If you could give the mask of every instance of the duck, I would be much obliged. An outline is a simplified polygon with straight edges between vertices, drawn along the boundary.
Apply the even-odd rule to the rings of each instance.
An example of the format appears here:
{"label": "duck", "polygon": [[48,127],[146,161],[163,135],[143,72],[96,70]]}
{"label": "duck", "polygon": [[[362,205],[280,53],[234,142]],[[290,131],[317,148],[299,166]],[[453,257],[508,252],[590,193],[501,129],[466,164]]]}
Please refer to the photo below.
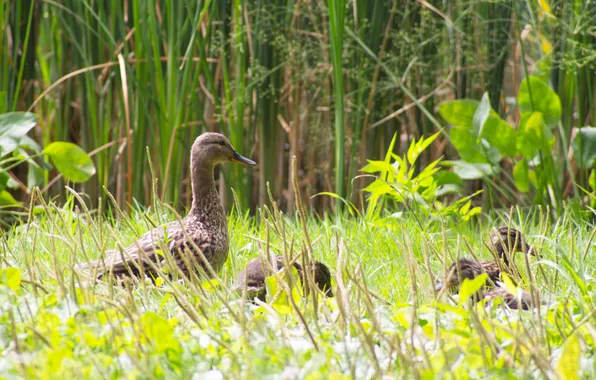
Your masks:
{"label": "duck", "polygon": [[488,275],[488,282],[473,297],[474,301],[485,299],[491,300],[499,297],[512,309],[521,309],[528,310],[531,306],[531,296],[527,291],[522,291],[519,299],[505,289],[500,281],[502,272],[511,273],[511,262],[513,253],[520,252],[536,256],[536,250],[526,243],[522,233],[517,230],[507,226],[500,226],[490,233],[489,249],[502,261],[505,267],[495,262],[484,260],[478,260],[466,258],[462,258],[452,263],[449,268],[448,273],[444,282],[439,281],[435,287],[436,292],[447,289],[457,292],[458,287],[466,278],[472,280],[483,273]]}
{"label": "duck", "polygon": [[517,296],[511,293],[503,287],[499,286],[487,291],[484,295],[484,299],[490,302],[494,302],[495,299],[500,299],[502,304],[504,304],[508,307],[513,310],[530,310],[534,305],[531,294],[524,290],[519,291],[519,295]]}
{"label": "duck", "polygon": [[504,271],[510,275],[512,275],[511,261],[515,252],[520,252],[536,256],[536,250],[531,245],[527,244],[523,235],[520,231],[508,226],[499,226],[490,232],[489,238],[488,248],[503,264],[487,260],[478,260],[463,258],[451,264],[448,273],[453,273],[448,276],[445,285],[441,282],[436,285],[437,289],[444,286],[448,287],[455,287],[459,285],[459,279],[467,278],[472,279],[482,273],[487,273],[490,280],[493,286],[501,279],[501,272]]}
{"label": "duck", "polygon": [[511,309],[516,310],[520,309],[525,310],[529,310],[533,304],[531,294],[524,290],[519,291],[519,297],[509,292],[500,281],[500,271],[497,264],[485,261],[481,262],[476,260],[466,258],[462,258],[453,263],[451,266],[445,283],[439,282],[434,290],[439,291],[445,288],[456,289],[465,279],[472,280],[483,273],[487,273],[489,281],[475,294],[471,297],[475,303],[483,299],[493,303],[495,299],[501,299],[501,301]]}
{"label": "duck", "polygon": [[[235,288],[238,292],[242,292],[245,288],[252,299],[257,298],[261,301],[265,302],[267,292],[265,282],[271,269],[258,257],[249,262],[246,266],[244,270],[237,275]],[[331,274],[329,268],[323,263],[319,261],[313,261],[308,265],[316,285],[326,297],[333,297],[331,282]],[[284,261],[282,256],[278,255],[273,255],[269,260],[272,268],[278,271],[284,269]],[[304,285],[304,272],[302,267],[299,263],[295,262],[293,264],[299,275],[300,280]]]}
{"label": "duck", "polygon": [[492,262],[484,260],[478,260],[466,258],[462,258],[452,263],[449,268],[448,273],[444,282],[440,281],[436,284],[435,289],[437,292],[444,288],[451,289],[457,289],[459,286],[465,279],[471,280],[486,272],[490,281],[484,286],[489,287],[493,287],[500,280],[501,276],[500,266]]}
{"label": "duck", "polygon": [[122,251],[112,250],[106,252],[106,258],[78,265],[77,269],[95,268],[98,280],[108,274],[115,277],[141,277],[142,275],[157,276],[162,272],[159,267],[164,261],[164,249],[169,252],[180,274],[189,278],[192,273],[200,272],[198,267],[211,276],[222,268],[228,256],[229,248],[229,239],[227,227],[227,217],[222,205],[215,185],[214,172],[215,166],[221,163],[230,162],[251,166],[257,165],[254,161],[239,154],[225,136],[219,133],[205,132],[198,136],[193,143],[190,154],[190,171],[192,202],[189,212],[183,219],[165,224],[148,231]]}
{"label": "duck", "polygon": [[489,250],[495,254],[497,258],[501,260],[507,268],[510,268],[514,252],[520,252],[534,256],[538,256],[535,248],[526,242],[522,232],[508,226],[499,226],[490,232],[490,240],[487,246]]}

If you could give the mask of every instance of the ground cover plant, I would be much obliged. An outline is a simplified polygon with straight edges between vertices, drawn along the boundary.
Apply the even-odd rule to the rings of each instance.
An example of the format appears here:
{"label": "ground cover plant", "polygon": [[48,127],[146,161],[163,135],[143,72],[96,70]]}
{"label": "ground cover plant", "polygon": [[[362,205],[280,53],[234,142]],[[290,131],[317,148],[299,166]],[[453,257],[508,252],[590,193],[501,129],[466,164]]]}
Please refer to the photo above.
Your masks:
{"label": "ground cover plant", "polygon": [[[2,268],[0,276],[0,373],[5,378],[28,377],[82,376],[92,378],[244,378],[248,377],[309,378],[450,377],[499,377],[570,378],[595,376],[594,353],[593,244],[594,226],[569,210],[555,221],[542,211],[514,210],[505,214],[485,214],[474,223],[462,223],[459,218],[429,219],[422,230],[412,216],[404,215],[389,226],[378,226],[367,218],[313,218],[287,217],[274,208],[264,208],[259,219],[234,211],[230,219],[231,255],[219,279],[197,284],[173,283],[166,279],[129,286],[96,283],[72,270],[74,264],[100,255],[102,250],[128,244],[151,226],[176,217],[171,209],[157,202],[150,210],[140,209],[123,218],[89,212],[79,194],[73,194],[64,206],[42,204],[31,209],[29,223],[14,227],[2,240]],[[513,311],[496,304],[471,306],[464,297],[434,299],[434,276],[441,276],[445,263],[461,256],[491,257],[482,241],[489,227],[506,224],[519,228],[541,254],[528,265],[519,255],[516,261],[524,280],[517,286],[538,291],[545,305],[529,311]],[[299,288],[288,288],[282,277],[268,280],[269,290],[280,295],[256,306],[231,290],[234,277],[247,261],[267,250],[294,255],[305,251],[332,267],[335,298],[303,297]]]}

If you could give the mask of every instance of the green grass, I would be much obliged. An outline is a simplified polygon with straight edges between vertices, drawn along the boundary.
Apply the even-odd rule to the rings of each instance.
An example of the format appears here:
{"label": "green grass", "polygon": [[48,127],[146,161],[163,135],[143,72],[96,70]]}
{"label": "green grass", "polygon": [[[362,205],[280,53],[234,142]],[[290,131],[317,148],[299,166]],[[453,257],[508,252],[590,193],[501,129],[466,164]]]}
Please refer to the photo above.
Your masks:
{"label": "green grass", "polygon": [[[263,211],[258,219],[232,213],[229,225],[231,240],[230,256],[221,275],[221,281],[187,285],[166,283],[156,287],[151,282],[129,287],[95,283],[72,273],[72,265],[99,256],[101,251],[130,243],[153,225],[175,219],[171,212],[161,204],[119,220],[85,212],[85,207],[71,198],[65,207],[37,206],[28,224],[17,225],[2,238],[0,288],[0,378],[75,376],[94,378],[205,378],[209,370],[214,378],[262,378],[266,375],[290,378],[380,378],[381,374],[397,377],[551,377],[578,372],[580,356],[582,376],[594,377],[594,285],[593,226],[568,211],[560,220],[548,221],[536,211],[487,216],[465,224],[454,221],[430,221],[423,232],[410,216],[396,221],[392,227],[381,227],[361,219],[346,218],[298,220]],[[529,242],[539,248],[542,261],[530,258],[531,280],[527,275],[522,257],[516,257],[528,290],[533,285],[550,305],[528,312],[507,311],[495,305],[491,308],[461,306],[444,296],[435,304],[431,273],[441,275],[444,261],[460,256],[492,257],[481,241],[489,227],[507,223],[524,231]],[[327,263],[333,269],[335,299],[296,298],[295,309],[283,295],[265,305],[252,306],[238,294],[227,291],[246,262],[263,252],[268,240],[272,251],[296,254],[312,241],[314,257]],[[19,287],[14,269],[18,268],[22,280]]]}

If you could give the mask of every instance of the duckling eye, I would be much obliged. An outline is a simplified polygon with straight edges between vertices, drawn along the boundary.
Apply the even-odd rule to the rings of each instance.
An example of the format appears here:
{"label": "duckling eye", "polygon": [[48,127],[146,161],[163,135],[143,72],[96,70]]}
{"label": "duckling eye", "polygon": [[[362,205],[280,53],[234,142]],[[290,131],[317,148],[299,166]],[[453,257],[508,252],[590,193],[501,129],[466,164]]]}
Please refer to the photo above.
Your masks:
{"label": "duckling eye", "polygon": [[221,140],[222,141],[219,141],[216,143],[222,146],[225,146],[225,141]]}

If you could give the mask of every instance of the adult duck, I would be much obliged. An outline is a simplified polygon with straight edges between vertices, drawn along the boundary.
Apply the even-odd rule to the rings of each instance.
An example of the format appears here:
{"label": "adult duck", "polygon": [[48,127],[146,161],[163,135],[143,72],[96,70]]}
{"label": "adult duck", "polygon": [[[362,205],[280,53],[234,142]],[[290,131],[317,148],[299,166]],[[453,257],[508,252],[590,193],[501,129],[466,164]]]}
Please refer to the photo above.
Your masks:
{"label": "adult duck", "polygon": [[[271,269],[278,272],[284,268],[284,260],[280,255],[275,255],[269,261],[269,265],[259,257],[254,259],[249,262],[243,271],[239,273],[236,279],[236,285],[235,290],[240,291],[246,289],[251,299],[255,297],[265,302],[266,290],[265,280],[272,274]],[[331,275],[328,267],[319,261],[315,261],[309,264],[309,269],[312,274],[314,282],[321,291],[328,297],[333,297],[331,282]],[[296,262],[292,264],[296,269],[303,286],[305,272],[300,264]]]}
{"label": "adult duck", "polygon": [[[190,171],[192,194],[192,204],[189,213],[182,220],[169,223],[150,230],[122,251],[107,251],[105,259],[81,265],[79,269],[92,267],[97,269],[98,279],[107,274],[118,277],[125,276],[156,275],[161,263],[168,262],[188,278],[191,272],[199,270],[198,266],[209,275],[220,270],[228,257],[229,241],[227,226],[227,217],[221,204],[214,180],[214,168],[218,163],[233,162],[253,166],[255,162],[239,154],[232,146],[229,140],[223,134],[207,132],[197,137],[192,146],[190,157]],[[171,254],[165,257],[165,250]]]}

